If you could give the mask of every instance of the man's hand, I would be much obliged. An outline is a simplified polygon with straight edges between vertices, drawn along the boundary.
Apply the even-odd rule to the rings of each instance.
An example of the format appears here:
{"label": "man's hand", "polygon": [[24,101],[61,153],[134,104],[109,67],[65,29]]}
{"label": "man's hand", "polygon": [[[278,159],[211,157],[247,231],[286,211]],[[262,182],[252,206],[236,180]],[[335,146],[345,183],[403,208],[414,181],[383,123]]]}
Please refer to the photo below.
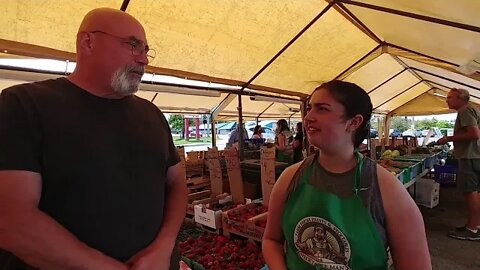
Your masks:
{"label": "man's hand", "polygon": [[440,145],[444,145],[445,144],[449,141],[447,136],[443,136],[445,137],[440,138],[436,143]]}
{"label": "man's hand", "polygon": [[130,268],[130,270],[170,270],[170,263],[172,250],[169,251],[167,248],[149,246],[136,254],[131,258],[127,262],[127,264]]}

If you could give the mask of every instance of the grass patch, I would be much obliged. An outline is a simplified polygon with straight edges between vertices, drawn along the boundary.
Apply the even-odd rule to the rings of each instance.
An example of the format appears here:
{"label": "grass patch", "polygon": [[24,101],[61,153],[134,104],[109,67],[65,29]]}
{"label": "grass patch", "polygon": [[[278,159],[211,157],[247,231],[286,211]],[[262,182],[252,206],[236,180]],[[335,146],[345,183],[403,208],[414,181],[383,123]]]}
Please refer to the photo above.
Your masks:
{"label": "grass patch", "polygon": [[200,143],[211,143],[211,138],[209,137],[206,137],[198,139],[192,138],[188,140],[189,141],[180,138],[174,139],[174,144],[177,145],[184,145]]}

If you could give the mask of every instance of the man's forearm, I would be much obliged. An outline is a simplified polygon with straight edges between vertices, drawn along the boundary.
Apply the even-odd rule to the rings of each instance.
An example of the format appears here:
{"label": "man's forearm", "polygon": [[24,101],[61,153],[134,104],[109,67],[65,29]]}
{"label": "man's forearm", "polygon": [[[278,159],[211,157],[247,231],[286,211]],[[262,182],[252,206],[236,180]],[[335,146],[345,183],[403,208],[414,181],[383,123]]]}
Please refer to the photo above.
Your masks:
{"label": "man's forearm", "polygon": [[477,135],[476,134],[464,133],[459,133],[461,134],[456,134],[452,136],[447,136],[447,141],[452,142],[464,141],[473,140],[479,139]]}
{"label": "man's forearm", "polygon": [[167,247],[171,251],[175,245],[176,237],[177,236],[182,223],[183,223],[185,216],[188,198],[188,194],[185,179],[176,179],[169,187],[168,185],[166,196],[167,196],[164,215],[163,223],[160,231],[154,243],[156,245],[160,245],[164,248]]}
{"label": "man's forearm", "polygon": [[81,242],[54,220],[39,210],[30,210],[26,212],[15,211],[10,213],[2,213],[0,225],[0,248],[4,249],[11,252],[31,266],[41,269],[55,270],[59,269],[88,270],[92,269],[114,270],[118,269],[126,270],[127,266],[105,255]]}

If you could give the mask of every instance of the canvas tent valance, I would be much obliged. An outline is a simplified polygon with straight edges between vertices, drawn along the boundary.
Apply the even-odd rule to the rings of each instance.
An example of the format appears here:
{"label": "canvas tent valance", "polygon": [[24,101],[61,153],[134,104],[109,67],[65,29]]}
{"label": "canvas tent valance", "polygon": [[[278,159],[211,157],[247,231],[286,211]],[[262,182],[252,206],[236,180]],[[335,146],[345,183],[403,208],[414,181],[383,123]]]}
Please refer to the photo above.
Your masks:
{"label": "canvas tent valance", "polygon": [[[376,112],[382,114],[421,113],[407,104],[423,99],[437,109],[428,109],[429,113],[439,113],[444,111],[437,101],[439,97],[431,98],[432,93],[454,87],[465,88],[470,92],[474,103],[480,103],[480,73],[460,74],[457,67],[480,57],[480,1],[462,0],[371,0],[357,1],[347,0],[251,1],[185,0],[175,1],[139,0],[123,1],[119,0],[97,1],[89,0],[66,3],[58,0],[42,1],[2,1],[0,17],[0,49],[8,54],[74,61],[75,35],[82,18],[89,10],[99,7],[124,8],[139,19],[145,27],[150,45],[157,50],[157,56],[148,67],[149,72],[230,85],[265,92],[304,99],[322,82],[337,78],[359,83],[370,94]],[[223,92],[220,97],[194,97],[186,95],[173,101],[168,94],[145,91],[138,94],[152,100],[160,107],[179,112],[213,112],[228,95]],[[244,103],[246,116],[289,116],[291,111],[288,106],[275,104],[267,109],[268,104],[247,99]],[[218,115],[231,116],[235,111],[238,101],[233,99]]]}

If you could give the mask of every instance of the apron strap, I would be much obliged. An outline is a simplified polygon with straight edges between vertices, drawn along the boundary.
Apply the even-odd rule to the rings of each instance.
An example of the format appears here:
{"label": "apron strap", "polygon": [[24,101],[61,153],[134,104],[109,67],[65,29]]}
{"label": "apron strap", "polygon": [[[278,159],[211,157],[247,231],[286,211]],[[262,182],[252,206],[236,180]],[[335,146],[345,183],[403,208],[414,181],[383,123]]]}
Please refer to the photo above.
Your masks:
{"label": "apron strap", "polygon": [[357,195],[361,189],[362,182],[361,184],[363,166],[364,160],[363,155],[358,152],[355,152],[356,158],[357,158],[357,162],[356,169],[354,177],[354,194]]}

